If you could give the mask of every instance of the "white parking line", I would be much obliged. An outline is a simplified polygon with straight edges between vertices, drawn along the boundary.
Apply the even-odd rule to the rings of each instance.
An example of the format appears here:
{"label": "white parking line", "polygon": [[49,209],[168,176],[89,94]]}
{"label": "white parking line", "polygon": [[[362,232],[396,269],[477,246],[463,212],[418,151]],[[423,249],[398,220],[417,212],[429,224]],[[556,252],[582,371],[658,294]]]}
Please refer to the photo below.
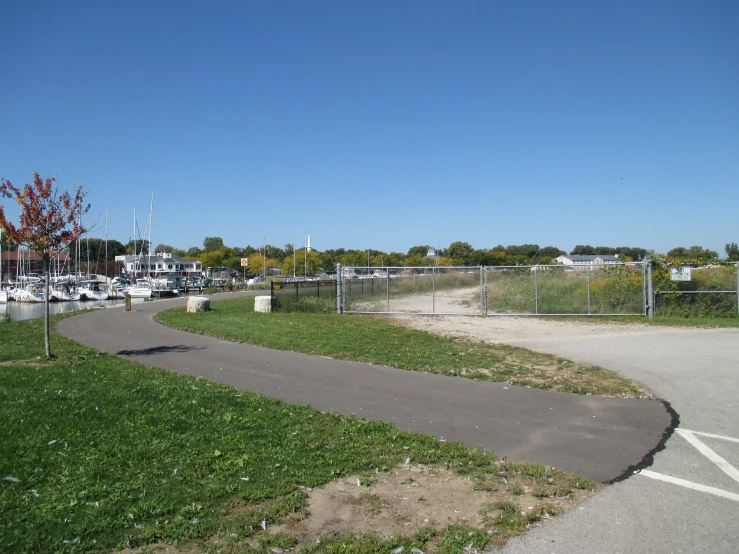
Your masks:
{"label": "white parking line", "polygon": [[[677,433],[684,438],[702,454],[714,463],[725,473],[739,483],[739,471],[723,458],[695,437],[696,432],[680,429],[676,429]],[[705,436],[709,436],[720,439],[735,441],[736,439],[714,435],[699,433]]]}
{"label": "white parking line", "polygon": [[676,429],[677,432],[681,434],[686,433],[690,433],[695,435],[699,435],[711,438],[714,438],[739,443],[739,439],[715,434],[696,431],[684,429]]}
{"label": "white parking line", "polygon": [[[739,471],[722,457],[698,439],[695,435],[699,435],[711,438],[724,440],[734,442],[739,442],[739,439],[707,433],[682,429],[676,429],[675,432],[684,438],[703,455],[712,462],[720,469],[735,481],[739,482]],[[708,493],[739,502],[739,494],[734,493],[720,489],[696,483],[687,480],[658,473],[645,469],[638,472],[640,474],[658,480],[678,485],[695,490]]]}
{"label": "white parking line", "polygon": [[682,486],[691,489],[712,494],[718,496],[739,502],[739,494],[734,493],[708,486],[703,485],[682,479],[661,474],[644,469],[644,470],[639,471],[639,474],[654,479]]}

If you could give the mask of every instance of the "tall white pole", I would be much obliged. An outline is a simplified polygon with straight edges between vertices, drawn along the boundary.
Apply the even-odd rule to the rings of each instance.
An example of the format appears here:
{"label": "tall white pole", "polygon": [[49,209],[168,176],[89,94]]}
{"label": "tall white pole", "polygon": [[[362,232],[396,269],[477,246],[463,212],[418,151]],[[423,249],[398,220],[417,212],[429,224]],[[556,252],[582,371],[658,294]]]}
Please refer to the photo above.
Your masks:
{"label": "tall white pole", "polygon": [[153,191],[151,197],[149,220],[149,242],[148,246],[147,267],[147,278],[150,278],[149,272],[150,272],[151,245],[151,238],[153,223]]}
{"label": "tall white pole", "polygon": [[108,283],[107,277],[108,279],[108,209],[106,209],[105,226],[105,267],[106,287]]}
{"label": "tall white pole", "polygon": [[133,239],[133,279],[135,280],[137,276],[137,252],[136,229],[136,208],[134,208],[134,216]]}

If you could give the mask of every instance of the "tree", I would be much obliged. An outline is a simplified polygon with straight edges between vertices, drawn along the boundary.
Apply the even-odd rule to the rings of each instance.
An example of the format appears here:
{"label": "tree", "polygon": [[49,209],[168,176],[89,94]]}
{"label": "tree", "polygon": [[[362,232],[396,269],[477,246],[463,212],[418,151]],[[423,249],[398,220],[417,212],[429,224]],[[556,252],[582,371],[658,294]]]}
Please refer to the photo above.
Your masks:
{"label": "tree", "polygon": [[615,248],[615,253],[619,255],[619,257],[625,261],[637,261],[646,259],[647,256],[653,252],[649,250],[643,248],[633,247],[628,247],[622,246]]}
{"label": "tree", "polygon": [[678,247],[674,248],[667,253],[666,258],[673,260],[691,260],[700,263],[706,263],[718,259],[718,253],[698,246],[691,246],[690,248]]}
{"label": "tree", "polygon": [[16,245],[8,241],[6,235],[0,232],[0,252],[15,251],[17,247]]}
{"label": "tree", "polygon": [[[300,276],[307,275],[314,275],[319,273],[324,269],[321,254],[313,249],[307,253],[305,247],[296,251],[294,256],[286,256],[281,263],[281,272],[286,275],[296,275]],[[274,261],[274,266],[268,263],[267,267],[279,267],[276,258],[267,262]]]}
{"label": "tree", "polygon": [[595,248],[589,245],[576,245],[574,249],[570,253],[570,255],[595,255]]}
{"label": "tree", "polygon": [[735,243],[730,243],[725,245],[725,251],[727,255],[729,261],[739,261],[739,246]]}
{"label": "tree", "polygon": [[91,207],[83,204],[86,194],[80,185],[74,195],[58,191],[55,177],[43,179],[35,172],[33,185],[26,184],[22,190],[3,179],[0,185],[0,195],[7,198],[14,198],[21,209],[18,227],[7,220],[3,205],[0,205],[0,227],[8,234],[8,239],[17,244],[24,244],[37,253],[43,259],[46,290],[45,296],[44,325],[45,357],[51,358],[48,297],[49,289],[49,274],[52,260],[71,243],[87,232],[80,222],[82,217]]}
{"label": "tree", "polygon": [[473,250],[472,246],[469,243],[457,241],[449,245],[446,251],[446,256],[451,258],[455,266],[468,266],[470,263],[470,256]]}
{"label": "tree", "polygon": [[430,248],[430,246],[426,245],[419,245],[417,246],[411,247],[408,251],[406,255],[407,257],[416,256],[423,257],[427,255]]}
{"label": "tree", "polygon": [[186,257],[190,258],[197,259],[201,256],[203,252],[200,248],[196,247],[192,247],[186,251]]}
{"label": "tree", "polygon": [[506,249],[507,255],[512,257],[521,256],[534,260],[538,256],[540,248],[538,244],[525,244],[521,245],[509,245]]}
{"label": "tree", "polygon": [[219,237],[206,237],[203,242],[205,252],[209,252],[217,250],[224,247],[223,239]]}
{"label": "tree", "polygon": [[78,260],[80,267],[84,266],[86,272],[98,273],[102,273],[109,277],[116,256],[126,254],[126,246],[115,240],[106,240],[98,238],[80,238],[79,241],[75,241],[69,245],[69,255],[72,256],[71,252],[77,252],[76,243],[79,242],[79,247],[80,259]]}
{"label": "tree", "polygon": [[133,255],[137,255],[148,254],[150,249],[150,242],[146,239],[130,240],[125,246],[126,253]]}
{"label": "tree", "polygon": [[540,249],[539,252],[540,262],[542,258],[549,258],[553,260],[560,256],[565,254],[565,252],[554,246],[547,246]]}
{"label": "tree", "polygon": [[165,244],[160,244],[156,247],[155,252],[160,253],[172,253],[175,249],[173,246]]}

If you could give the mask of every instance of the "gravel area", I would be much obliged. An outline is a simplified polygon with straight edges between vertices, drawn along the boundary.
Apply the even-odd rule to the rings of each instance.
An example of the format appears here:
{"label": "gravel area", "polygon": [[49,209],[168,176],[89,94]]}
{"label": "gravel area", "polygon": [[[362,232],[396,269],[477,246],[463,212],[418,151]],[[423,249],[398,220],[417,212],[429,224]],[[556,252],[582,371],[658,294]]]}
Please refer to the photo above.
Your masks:
{"label": "gravel area", "polygon": [[674,327],[663,327],[644,324],[626,324],[602,321],[598,322],[588,320],[578,321],[564,321],[539,317],[513,316],[472,317],[443,315],[393,315],[397,320],[410,327],[442,335],[466,338],[478,341],[505,344],[543,338],[564,337],[572,338],[577,337],[638,334],[656,334],[677,331]]}

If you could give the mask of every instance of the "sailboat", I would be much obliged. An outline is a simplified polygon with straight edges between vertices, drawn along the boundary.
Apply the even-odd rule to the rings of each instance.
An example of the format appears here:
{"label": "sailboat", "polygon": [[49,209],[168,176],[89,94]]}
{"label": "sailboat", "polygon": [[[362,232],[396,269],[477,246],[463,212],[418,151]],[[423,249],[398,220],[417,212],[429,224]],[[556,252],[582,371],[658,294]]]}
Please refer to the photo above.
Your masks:
{"label": "sailboat", "polygon": [[[124,289],[125,294],[129,295],[133,298],[152,298],[153,292],[149,276],[151,249],[151,241],[149,237],[149,251],[147,256],[146,271],[146,278],[135,278],[135,285],[133,285]],[[136,256],[136,238],[137,228],[136,213],[134,208],[134,256]],[[143,255],[144,244],[142,240],[142,248],[141,255]],[[151,209],[153,209],[153,192],[152,194]],[[151,224],[151,212],[150,210],[149,225]],[[136,273],[134,271],[134,277],[136,277]],[[151,232],[149,228],[149,236]],[[140,262],[138,265],[140,268]]]}

